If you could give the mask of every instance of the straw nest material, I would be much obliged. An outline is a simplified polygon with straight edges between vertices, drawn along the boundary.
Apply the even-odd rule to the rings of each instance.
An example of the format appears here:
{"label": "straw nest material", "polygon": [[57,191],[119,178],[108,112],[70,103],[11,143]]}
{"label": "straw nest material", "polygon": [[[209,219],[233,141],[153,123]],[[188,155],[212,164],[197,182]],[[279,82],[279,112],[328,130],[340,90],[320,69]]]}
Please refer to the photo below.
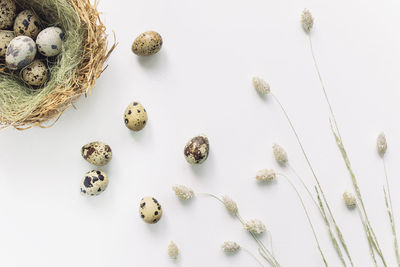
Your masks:
{"label": "straw nest material", "polygon": [[43,27],[54,26],[60,27],[66,33],[61,54],[54,59],[47,60],[50,76],[48,82],[42,87],[38,89],[32,88],[23,83],[20,77],[20,71],[11,72],[5,67],[4,62],[0,62],[0,128],[12,126],[18,129],[26,129],[33,126],[48,127],[52,126],[66,109],[71,106],[73,102],[83,94],[90,93],[97,79],[105,69],[104,64],[114,48],[115,44],[108,50],[107,36],[105,32],[105,27],[99,17],[99,13],[96,8],[96,2],[92,5],[89,0],[16,0],[17,5],[22,9],[29,9],[34,11],[42,20]]}

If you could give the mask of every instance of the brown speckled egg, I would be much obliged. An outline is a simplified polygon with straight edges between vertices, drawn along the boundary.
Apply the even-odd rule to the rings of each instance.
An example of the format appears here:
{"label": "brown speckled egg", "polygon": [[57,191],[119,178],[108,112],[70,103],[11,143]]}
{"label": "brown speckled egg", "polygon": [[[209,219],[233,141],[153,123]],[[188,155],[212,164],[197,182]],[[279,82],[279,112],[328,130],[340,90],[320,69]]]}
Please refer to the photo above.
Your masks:
{"label": "brown speckled egg", "polygon": [[4,30],[10,28],[12,25],[16,16],[17,9],[14,0],[0,0],[0,29]]}
{"label": "brown speckled egg", "polygon": [[96,166],[103,166],[109,163],[109,162],[112,158],[112,151],[109,145],[106,144],[102,142],[96,141],[97,142],[92,142],[82,147],[81,152],[82,157],[87,161],[92,164]]}
{"label": "brown speckled egg", "polygon": [[13,39],[8,46],[6,52],[6,65],[10,70],[14,70],[21,69],[25,67],[34,61],[36,54],[37,50],[35,42],[29,37],[25,36],[18,36]]}
{"label": "brown speckled egg", "polygon": [[37,59],[38,60],[35,60],[29,65],[22,70],[22,77],[25,83],[26,83],[32,86],[41,86],[47,82],[48,78],[48,70],[46,66],[41,60]]}
{"label": "brown speckled egg", "polygon": [[86,173],[81,182],[80,190],[82,195],[91,196],[95,196],[100,194],[104,191],[105,191],[108,185],[109,179],[108,181],[108,176],[103,171],[99,171],[93,170],[87,173]]}
{"label": "brown speckled egg", "polygon": [[20,12],[16,18],[15,20],[14,27],[14,31],[17,37],[22,35],[31,37],[32,39],[36,39],[37,36],[41,30],[40,21],[40,20],[36,14],[35,14],[30,10],[25,10],[21,12]]}
{"label": "brown speckled egg", "polygon": [[143,221],[150,224],[154,224],[156,223],[161,219],[162,215],[162,208],[158,201],[155,198],[151,197],[143,197],[140,203],[139,212],[141,217]]}
{"label": "brown speckled egg", "polygon": [[141,56],[147,56],[155,54],[160,51],[161,47],[162,47],[163,41],[161,35],[156,32],[152,31],[147,31],[138,36],[135,40],[132,46],[132,50],[134,54]]}
{"label": "brown speckled egg", "polygon": [[209,151],[209,142],[208,138],[204,135],[200,135],[191,139],[186,145],[184,149],[184,156],[188,163],[193,164],[200,164],[204,162],[208,157]]}
{"label": "brown speckled egg", "polygon": [[5,56],[6,52],[6,50],[8,46],[11,41],[15,37],[14,32],[10,31],[2,30],[0,30],[0,57],[1,57]]}
{"label": "brown speckled egg", "polygon": [[129,104],[129,105],[126,109],[124,115],[124,120],[126,127],[133,131],[139,131],[143,129],[146,125],[148,120],[146,109],[138,102],[133,102]]}

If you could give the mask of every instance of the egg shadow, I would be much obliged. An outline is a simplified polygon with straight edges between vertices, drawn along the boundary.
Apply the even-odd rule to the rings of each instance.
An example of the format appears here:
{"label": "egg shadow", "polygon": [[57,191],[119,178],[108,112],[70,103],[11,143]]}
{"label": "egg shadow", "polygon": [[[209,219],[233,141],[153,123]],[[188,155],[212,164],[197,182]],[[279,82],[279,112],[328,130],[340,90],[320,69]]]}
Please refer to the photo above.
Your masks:
{"label": "egg shadow", "polygon": [[160,52],[153,55],[147,56],[138,56],[137,59],[139,63],[141,66],[142,67],[146,69],[154,69],[164,65],[161,63],[166,62],[165,52],[164,54],[161,50]]}
{"label": "egg shadow", "polygon": [[201,164],[190,164],[191,171],[197,176],[205,176],[214,172],[214,162],[212,153],[210,152],[207,159]]}

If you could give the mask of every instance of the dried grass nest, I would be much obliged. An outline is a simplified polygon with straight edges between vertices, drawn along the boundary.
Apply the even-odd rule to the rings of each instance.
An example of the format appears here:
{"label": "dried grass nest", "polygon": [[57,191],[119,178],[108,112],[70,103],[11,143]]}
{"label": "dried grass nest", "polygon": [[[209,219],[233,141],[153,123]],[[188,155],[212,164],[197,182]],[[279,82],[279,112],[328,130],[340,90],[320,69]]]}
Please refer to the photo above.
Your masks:
{"label": "dried grass nest", "polygon": [[41,18],[43,27],[54,26],[60,27],[64,31],[65,35],[62,51],[56,58],[47,60],[50,76],[48,82],[42,87],[38,89],[32,88],[23,83],[20,77],[20,71],[10,72],[5,66],[4,62],[0,62],[0,129],[11,126],[21,130],[29,128],[33,126],[48,127],[52,126],[66,109],[72,105],[75,100],[83,94],[90,93],[97,79],[105,69],[104,64],[116,45],[114,40],[114,45],[108,50],[107,36],[105,27],[99,17],[99,13],[96,8],[96,0],[93,5],[87,0],[15,0],[19,9],[31,9]]}

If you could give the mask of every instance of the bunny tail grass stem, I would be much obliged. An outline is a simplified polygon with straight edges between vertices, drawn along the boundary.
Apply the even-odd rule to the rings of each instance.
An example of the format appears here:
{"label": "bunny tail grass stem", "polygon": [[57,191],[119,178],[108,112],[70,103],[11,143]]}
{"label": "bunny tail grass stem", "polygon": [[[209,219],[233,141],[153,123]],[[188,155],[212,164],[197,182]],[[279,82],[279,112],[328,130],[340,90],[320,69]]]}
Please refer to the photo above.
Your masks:
{"label": "bunny tail grass stem", "polygon": [[242,250],[243,250],[251,256],[259,265],[264,267],[264,265],[262,263],[252,252],[245,248],[242,248]]}
{"label": "bunny tail grass stem", "polygon": [[[259,254],[264,257],[263,258],[267,260],[269,264],[273,267],[281,267],[281,266],[276,259],[271,251],[267,248],[265,246],[257,236],[253,233],[249,231],[254,240],[258,243],[259,247],[259,251],[260,251],[264,252]],[[225,206],[225,204],[223,200],[216,196],[212,194],[208,193],[199,193],[197,195],[199,196],[203,196],[210,197],[215,199]],[[240,215],[238,212],[235,216],[238,218],[242,225],[245,225],[246,223]]]}
{"label": "bunny tail grass stem", "polygon": [[351,180],[357,197],[358,203],[357,207],[360,209],[359,215],[364,227],[367,239],[371,244],[373,248],[379,256],[384,266],[387,266],[386,261],[383,254],[381,250],[376,236],[368,217],[358,184],[356,177],[352,169],[351,164],[344,146],[339,134],[334,130],[334,126],[332,124],[332,120],[330,120],[331,129],[338,147],[341,153],[347,169],[350,175]]}
{"label": "bunny tail grass stem", "polygon": [[395,223],[393,210],[392,201],[390,190],[389,180],[388,177],[386,163],[384,158],[382,158],[383,167],[384,171],[386,185],[386,189],[385,186],[383,188],[385,200],[385,204],[387,209],[388,216],[390,221],[392,233],[394,240],[394,247],[397,263],[399,267],[400,265],[400,259],[398,243],[396,227],[395,228]]}
{"label": "bunny tail grass stem", "polygon": [[[299,146],[313,176],[315,181],[317,184],[318,188],[321,193],[324,203],[328,211],[329,216],[333,222],[336,234],[351,265],[354,266],[352,259],[343,235],[335,219],[332,211],[330,207],[321,185],[307,154],[303,146],[299,136],[287,112],[283,105],[275,95],[276,94],[270,93],[276,102],[277,102],[281,109],[289,124],[292,131],[295,136]],[[324,218],[327,223],[328,230],[333,243],[337,243],[336,238],[332,231],[329,221]],[[304,183],[302,179],[300,179],[303,185],[318,208],[318,204],[316,204],[315,200],[307,186]],[[342,258],[341,246],[334,247],[339,257]],[[346,266],[345,262],[341,262]],[[298,178],[299,176],[295,173]]]}
{"label": "bunny tail grass stem", "polygon": [[282,174],[281,176],[283,176],[288,182],[296,193],[301,203],[303,209],[305,213],[309,224],[311,229],[318,248],[320,254],[322,258],[325,265],[326,266],[328,267],[328,264],[324,254],[321,248],[316,232],[306,207],[300,193],[299,192],[293,183],[290,179],[290,178],[285,175]]}

